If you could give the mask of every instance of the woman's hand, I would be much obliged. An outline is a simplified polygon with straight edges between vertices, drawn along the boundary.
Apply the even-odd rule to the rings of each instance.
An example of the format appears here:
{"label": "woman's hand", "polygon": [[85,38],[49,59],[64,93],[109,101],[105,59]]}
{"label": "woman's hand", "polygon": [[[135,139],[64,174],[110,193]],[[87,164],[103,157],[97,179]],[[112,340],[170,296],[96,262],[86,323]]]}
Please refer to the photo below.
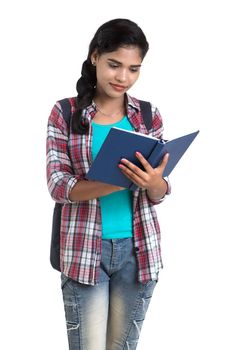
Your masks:
{"label": "woman's hand", "polygon": [[158,167],[154,168],[151,166],[141,153],[136,152],[136,156],[144,168],[144,170],[142,170],[138,167],[126,159],[125,158],[121,159],[121,164],[120,162],[119,167],[125,176],[131,180],[135,184],[139,187],[147,190],[149,197],[153,200],[158,200],[162,198],[165,194],[167,190],[167,184],[163,177],[163,173],[168,161],[169,153],[165,155],[161,163]]}

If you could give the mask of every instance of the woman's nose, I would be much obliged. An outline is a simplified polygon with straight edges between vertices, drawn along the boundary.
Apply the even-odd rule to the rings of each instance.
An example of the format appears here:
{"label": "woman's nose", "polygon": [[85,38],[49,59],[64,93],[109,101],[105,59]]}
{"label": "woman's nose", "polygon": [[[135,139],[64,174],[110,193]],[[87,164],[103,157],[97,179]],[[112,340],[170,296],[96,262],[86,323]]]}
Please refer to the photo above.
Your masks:
{"label": "woman's nose", "polygon": [[121,69],[121,71],[120,69],[116,75],[116,80],[119,82],[125,82],[127,79],[127,70],[123,69]]}

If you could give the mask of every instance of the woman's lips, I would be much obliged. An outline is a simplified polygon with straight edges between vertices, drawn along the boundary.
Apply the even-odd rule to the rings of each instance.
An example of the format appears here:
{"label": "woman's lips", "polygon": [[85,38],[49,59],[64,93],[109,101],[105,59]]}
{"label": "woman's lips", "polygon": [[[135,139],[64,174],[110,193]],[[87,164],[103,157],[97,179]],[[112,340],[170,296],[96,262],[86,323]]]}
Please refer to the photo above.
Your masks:
{"label": "woman's lips", "polygon": [[120,92],[126,89],[126,87],[121,85],[114,84],[110,83],[110,84],[114,90],[118,91],[119,92]]}

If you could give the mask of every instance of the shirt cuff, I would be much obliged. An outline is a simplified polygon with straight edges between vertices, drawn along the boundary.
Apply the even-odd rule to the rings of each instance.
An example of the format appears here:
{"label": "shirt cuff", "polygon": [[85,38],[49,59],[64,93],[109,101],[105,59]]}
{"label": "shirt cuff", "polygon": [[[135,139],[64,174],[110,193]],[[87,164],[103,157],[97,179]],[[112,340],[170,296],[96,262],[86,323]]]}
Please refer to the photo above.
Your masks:
{"label": "shirt cuff", "polygon": [[69,181],[67,185],[66,198],[67,196],[66,200],[67,198],[67,202],[71,204],[76,203],[76,201],[71,201],[69,198],[70,193],[74,186],[75,186],[79,179],[79,177],[72,177]]}

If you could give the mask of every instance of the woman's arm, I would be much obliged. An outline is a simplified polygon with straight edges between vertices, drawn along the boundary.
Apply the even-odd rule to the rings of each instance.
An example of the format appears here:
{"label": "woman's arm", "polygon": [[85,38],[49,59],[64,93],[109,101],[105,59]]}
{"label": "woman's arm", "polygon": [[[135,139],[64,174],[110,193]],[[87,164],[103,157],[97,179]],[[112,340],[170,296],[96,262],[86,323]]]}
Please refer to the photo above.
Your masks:
{"label": "woman's arm", "polygon": [[86,181],[83,176],[75,175],[73,172],[72,166],[68,150],[68,130],[67,125],[63,117],[60,106],[57,102],[52,110],[51,114],[48,121],[47,134],[47,178],[49,191],[53,199],[57,202],[64,203],[68,203],[72,201],[84,201],[100,197],[123,189],[121,187],[93,181]]}
{"label": "woman's arm", "polygon": [[117,191],[123,190],[123,188],[121,187],[103,183],[102,182],[92,181],[81,180],[76,183],[70,192],[69,197],[70,201],[87,201],[96,198],[104,196]]}

